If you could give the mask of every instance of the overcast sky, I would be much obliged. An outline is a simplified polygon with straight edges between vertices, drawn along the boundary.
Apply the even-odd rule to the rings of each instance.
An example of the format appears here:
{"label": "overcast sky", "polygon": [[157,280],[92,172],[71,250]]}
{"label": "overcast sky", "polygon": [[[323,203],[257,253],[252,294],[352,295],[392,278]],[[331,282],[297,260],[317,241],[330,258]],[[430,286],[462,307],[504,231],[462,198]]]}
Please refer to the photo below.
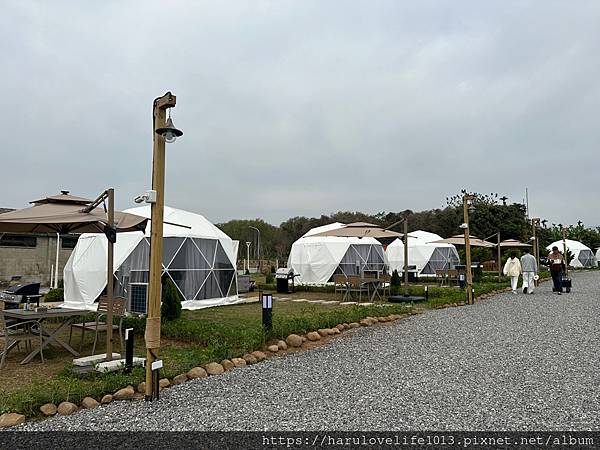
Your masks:
{"label": "overcast sky", "polygon": [[509,201],[522,202],[528,186],[531,214],[555,222],[600,225],[598,202],[600,155],[600,1],[395,1],[134,1],[71,2],[10,0],[3,2],[0,29],[3,140],[0,207],[23,207],[31,200],[63,189],[92,198],[109,185],[115,187],[119,209],[134,207],[133,197],[151,187],[152,100],[170,90],[178,97],[172,117],[185,136],[167,148],[166,204],[200,213],[215,222],[238,218],[262,218],[276,225],[292,215],[316,216],[341,210],[380,211],[421,210],[445,206],[445,198],[463,189],[509,196]]}

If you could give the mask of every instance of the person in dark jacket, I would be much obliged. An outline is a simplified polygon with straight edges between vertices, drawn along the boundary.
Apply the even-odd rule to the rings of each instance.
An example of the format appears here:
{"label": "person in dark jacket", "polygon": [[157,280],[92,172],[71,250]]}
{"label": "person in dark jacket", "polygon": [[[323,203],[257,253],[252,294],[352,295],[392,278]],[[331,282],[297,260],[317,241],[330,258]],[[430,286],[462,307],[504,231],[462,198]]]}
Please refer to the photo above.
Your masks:
{"label": "person in dark jacket", "polygon": [[564,256],[559,252],[558,247],[554,246],[551,253],[549,254],[548,259],[550,267],[550,270],[553,282],[553,291],[558,293],[560,296],[562,293],[562,279],[564,267]]}

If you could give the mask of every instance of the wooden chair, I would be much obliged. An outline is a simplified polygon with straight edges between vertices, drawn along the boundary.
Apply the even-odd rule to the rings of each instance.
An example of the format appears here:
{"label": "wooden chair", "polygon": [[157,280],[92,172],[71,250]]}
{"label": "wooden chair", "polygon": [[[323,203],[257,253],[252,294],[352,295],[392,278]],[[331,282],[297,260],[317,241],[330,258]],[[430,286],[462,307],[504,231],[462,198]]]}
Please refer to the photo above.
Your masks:
{"label": "wooden chair", "polygon": [[448,275],[448,282],[449,284],[454,283],[458,283],[458,278],[459,274],[458,270],[454,269],[450,269],[447,271]]}
{"label": "wooden chair", "polygon": [[[107,332],[108,326],[106,322],[100,320],[108,314],[108,297],[102,296],[99,301],[96,313],[96,317],[94,322],[84,322],[71,325],[69,340],[69,344],[72,338],[73,328],[81,329],[80,350],[81,352],[83,345],[85,330],[95,331],[95,337],[92,352],[94,356],[99,332]],[[123,297],[113,297],[113,317],[119,319],[119,325],[112,324],[113,330],[118,330],[121,352],[123,354],[123,346],[122,325],[126,307],[127,299]]]}
{"label": "wooden chair", "polygon": [[[0,361],[0,369],[4,364],[6,356],[11,349],[15,347],[20,351],[20,342],[25,342],[26,348],[30,348],[32,340],[39,340],[40,350],[40,356],[43,364],[44,361],[42,343],[43,343],[42,334],[42,328],[38,320],[21,321],[10,323],[6,321],[4,314],[4,302],[0,300],[0,339],[4,344],[2,355]],[[32,325],[37,325],[37,331],[34,331]]]}
{"label": "wooden chair", "polygon": [[347,277],[349,286],[348,289],[349,294],[358,293],[359,297],[359,302],[361,301],[363,292],[368,292],[368,290],[363,284],[360,275],[351,275]]}
{"label": "wooden chair", "polygon": [[435,272],[437,282],[440,287],[444,285],[446,283],[447,273],[445,270],[441,269],[437,269]]}
{"label": "wooden chair", "polygon": [[382,282],[381,284],[382,294],[384,298],[387,290],[388,296],[392,295],[391,294],[391,275],[387,274],[383,274],[381,277]]}
{"label": "wooden chair", "polygon": [[333,276],[334,288],[334,294],[341,293],[342,295],[342,301],[344,301],[348,295],[349,285],[347,277],[343,274],[336,274]]}

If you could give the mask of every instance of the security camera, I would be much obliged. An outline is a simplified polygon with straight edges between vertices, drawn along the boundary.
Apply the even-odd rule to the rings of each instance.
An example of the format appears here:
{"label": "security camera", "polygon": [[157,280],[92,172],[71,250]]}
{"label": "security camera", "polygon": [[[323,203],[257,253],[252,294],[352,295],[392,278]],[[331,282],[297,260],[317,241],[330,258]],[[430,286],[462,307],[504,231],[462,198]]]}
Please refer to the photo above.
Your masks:
{"label": "security camera", "polygon": [[134,198],[134,202],[137,203],[143,203],[143,202],[151,204],[156,203],[156,200],[157,196],[156,191],[152,190],[148,190],[145,194],[140,195]]}
{"label": "security camera", "polygon": [[462,229],[465,229],[469,228],[468,224],[464,223],[460,225],[461,230]]}

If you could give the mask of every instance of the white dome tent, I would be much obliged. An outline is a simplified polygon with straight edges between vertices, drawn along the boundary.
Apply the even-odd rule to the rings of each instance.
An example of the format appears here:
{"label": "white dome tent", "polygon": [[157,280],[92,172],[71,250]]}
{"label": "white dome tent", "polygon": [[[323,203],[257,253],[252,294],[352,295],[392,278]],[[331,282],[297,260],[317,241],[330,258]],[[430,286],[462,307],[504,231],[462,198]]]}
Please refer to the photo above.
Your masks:
{"label": "white dome tent", "polygon": [[[437,270],[445,270],[453,268],[453,266],[459,263],[459,257],[455,246],[451,244],[439,243],[433,243],[431,242],[443,239],[436,234],[420,230],[408,233],[408,253],[409,265],[416,266],[418,276],[435,276]],[[386,247],[386,254],[389,264],[391,273],[396,269],[400,274],[404,269],[404,245],[402,239],[396,239]]]}
{"label": "white dome tent", "polygon": [[[582,243],[574,240],[566,239],[565,241],[567,248],[567,250],[573,254],[573,259],[569,261],[569,266],[575,268],[592,267],[596,267],[597,263],[596,257],[594,255],[593,251]],[[547,246],[546,249],[550,252],[554,246],[558,247],[559,251],[563,252],[564,248],[562,239]]]}
{"label": "white dome tent", "polygon": [[[164,207],[163,247],[163,273],[170,277],[184,298],[181,306],[185,309],[196,309],[238,302],[235,265],[237,256],[237,243],[201,215],[168,207]],[[104,234],[82,234],[64,269],[65,307],[94,309],[94,303],[106,287],[106,264],[107,242]],[[149,253],[150,221],[144,233],[119,233],[114,248],[115,294],[129,298],[129,311],[145,313],[149,267]],[[150,218],[150,205],[126,210],[131,213]]]}
{"label": "white dome tent", "polygon": [[600,248],[598,248],[595,255],[596,261],[597,263],[600,262]]}
{"label": "white dome tent", "polygon": [[369,237],[363,237],[313,236],[317,234],[341,228],[346,225],[339,223],[335,223],[311,229],[293,244],[288,261],[288,267],[293,269],[298,276],[297,280],[298,284],[324,284],[330,282],[334,274],[358,275],[365,271],[385,271],[387,264],[382,245],[376,239]]}

